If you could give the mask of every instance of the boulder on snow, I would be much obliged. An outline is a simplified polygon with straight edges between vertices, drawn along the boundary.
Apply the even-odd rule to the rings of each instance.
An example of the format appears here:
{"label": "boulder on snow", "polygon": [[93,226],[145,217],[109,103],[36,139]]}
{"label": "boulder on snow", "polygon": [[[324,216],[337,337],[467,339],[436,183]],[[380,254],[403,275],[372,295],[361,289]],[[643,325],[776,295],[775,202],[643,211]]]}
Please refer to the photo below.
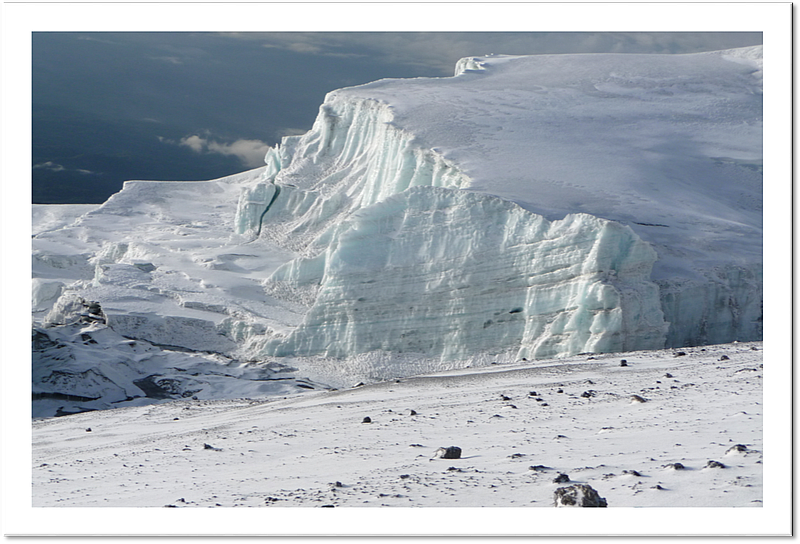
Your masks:
{"label": "boulder on snow", "polygon": [[570,481],[570,479],[568,475],[564,473],[559,473],[557,477],[552,481],[555,483],[565,483]]}
{"label": "boulder on snow", "polygon": [[434,454],[434,458],[451,459],[457,459],[461,458],[462,449],[456,446],[451,446],[446,448],[441,447],[436,450]]}
{"label": "boulder on snow", "polygon": [[605,498],[600,497],[596,490],[586,484],[575,484],[568,487],[562,487],[555,490],[554,497],[555,507],[573,506],[578,507],[607,507],[607,502]]}

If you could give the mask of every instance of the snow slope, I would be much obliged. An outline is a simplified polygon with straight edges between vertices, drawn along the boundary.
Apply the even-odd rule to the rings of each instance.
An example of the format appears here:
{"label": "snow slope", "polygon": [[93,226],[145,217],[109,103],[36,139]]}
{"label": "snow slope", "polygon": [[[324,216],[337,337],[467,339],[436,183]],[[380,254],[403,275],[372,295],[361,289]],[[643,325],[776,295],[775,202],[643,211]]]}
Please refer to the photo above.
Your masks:
{"label": "snow slope", "polygon": [[[52,395],[91,398],[96,407],[115,402],[142,402],[147,392],[130,384],[155,375],[171,380],[186,367],[185,349],[231,368],[297,368],[296,376],[335,387],[449,369],[592,352],[653,349],[760,339],[762,306],[761,47],[691,55],[549,55],[525,57],[493,56],[460,60],[454,77],[380,81],[329,93],[310,132],[285,139],[267,154],[264,168],[208,182],[130,182],[104,204],[91,210],[35,208],[33,248],[33,317],[36,330],[87,358],[89,348],[118,350],[123,337],[137,340],[150,355],[146,365],[121,359],[130,372],[118,381],[110,368],[91,367],[126,392],[99,396],[76,385],[88,362],[75,368],[70,381],[53,378],[62,352],[38,352],[37,386],[50,396],[42,414],[90,408],[73,399],[56,408]],[[174,393],[217,391],[205,362],[197,369],[200,384],[184,384]],[[85,309],[98,302],[103,320],[92,322]],[[97,333],[111,343],[95,346],[82,338]],[[252,380],[241,380],[242,391],[252,391]]]}
{"label": "snow slope", "polygon": [[[269,399],[181,400],[162,405],[115,409],[33,421],[33,506],[195,507],[446,506],[553,507],[554,490],[571,484],[552,481],[563,472],[571,483],[589,483],[608,503],[609,509],[624,507],[763,506],[762,387],[762,343],[741,343],[675,350],[631,352],[459,370],[334,391],[311,392]],[[258,533],[282,532],[273,512],[263,512]],[[465,528],[447,524],[448,512],[440,513],[435,530],[456,535]],[[460,446],[461,459],[434,459],[438,447]],[[689,520],[675,510],[660,514],[688,532]],[[527,533],[542,533],[541,521],[527,527]],[[720,508],[712,518],[724,518],[730,511]],[[315,532],[313,527],[295,527],[292,532]],[[661,525],[642,532],[662,532],[667,528]],[[246,531],[234,524],[229,532]],[[707,467],[712,460],[725,467]],[[185,525],[174,530],[187,533]]]}

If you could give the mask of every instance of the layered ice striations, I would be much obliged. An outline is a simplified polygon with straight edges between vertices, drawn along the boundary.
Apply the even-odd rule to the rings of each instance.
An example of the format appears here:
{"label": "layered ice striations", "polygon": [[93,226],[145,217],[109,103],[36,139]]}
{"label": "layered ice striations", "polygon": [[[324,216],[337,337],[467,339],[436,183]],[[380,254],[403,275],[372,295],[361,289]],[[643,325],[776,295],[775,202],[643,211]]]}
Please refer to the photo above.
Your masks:
{"label": "layered ice striations", "polygon": [[357,212],[322,255],[290,263],[273,274],[272,281],[289,283],[298,288],[319,285],[316,299],[303,322],[287,339],[270,341],[265,350],[269,355],[314,355],[339,358],[372,351],[421,354],[446,361],[466,359],[475,354],[513,352],[517,357],[540,358],[583,352],[600,352],[662,348],[667,327],[659,307],[658,287],[647,279],[657,254],[626,226],[580,213],[552,222],[501,199],[473,193],[417,186]]}
{"label": "layered ice striations", "polygon": [[[469,185],[469,179],[439,154],[415,144],[413,135],[394,126],[391,106],[374,100],[355,100],[337,97],[335,92],[330,94],[321,108],[312,130],[304,135],[284,138],[281,145],[270,151],[266,158],[268,167],[259,181],[243,191],[237,209],[235,223],[237,232],[262,234],[296,250],[302,250],[327,228],[353,212],[414,186],[427,186],[460,188]],[[281,199],[274,198],[277,191],[282,192]],[[269,221],[269,228],[262,227],[265,220]]]}
{"label": "layered ice striations", "polygon": [[415,144],[414,136],[394,126],[391,107],[372,100],[343,99],[332,93],[321,108],[313,130],[302,137],[287,137],[267,158],[268,168],[259,181],[243,191],[236,214],[236,231],[268,238],[300,255],[281,267],[264,284],[268,294],[309,307],[302,324],[284,338],[269,339],[260,349],[261,355],[346,357],[373,352],[411,353],[444,361],[465,360],[476,354],[512,353],[515,357],[540,358],[579,353],[663,348],[667,327],[660,309],[658,287],[648,279],[657,254],[628,227],[582,213],[553,222],[500,198],[466,191],[471,180],[439,154]]}

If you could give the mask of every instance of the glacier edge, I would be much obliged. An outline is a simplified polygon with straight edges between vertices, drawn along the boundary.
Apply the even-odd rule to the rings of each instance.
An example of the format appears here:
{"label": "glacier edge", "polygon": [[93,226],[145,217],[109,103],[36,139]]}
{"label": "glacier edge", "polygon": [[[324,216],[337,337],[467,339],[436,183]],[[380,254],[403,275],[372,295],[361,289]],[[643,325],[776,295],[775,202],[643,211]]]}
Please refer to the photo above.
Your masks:
{"label": "glacier edge", "polygon": [[284,338],[249,339],[250,349],[259,356],[303,356],[345,358],[372,352],[412,353],[444,361],[464,360],[476,354],[512,351],[516,357],[541,358],[593,352],[664,348],[667,327],[658,299],[658,286],[648,279],[657,254],[626,225],[579,213],[552,222],[501,198],[469,191],[470,178],[433,150],[423,149],[412,135],[394,125],[391,106],[372,100],[355,100],[330,93],[310,133],[286,138],[266,156],[267,169],[259,181],[243,190],[236,210],[236,233],[264,237],[299,254],[263,283],[270,296],[284,297],[309,308],[302,324]]}

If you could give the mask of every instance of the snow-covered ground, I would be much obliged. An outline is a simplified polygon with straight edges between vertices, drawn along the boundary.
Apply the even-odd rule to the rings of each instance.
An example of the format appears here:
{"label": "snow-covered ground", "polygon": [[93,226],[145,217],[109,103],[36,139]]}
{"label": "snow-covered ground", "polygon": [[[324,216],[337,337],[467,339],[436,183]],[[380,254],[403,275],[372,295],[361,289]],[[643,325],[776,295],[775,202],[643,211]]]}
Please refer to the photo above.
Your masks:
{"label": "snow-covered ground", "polygon": [[[588,483],[613,507],[762,506],[764,447],[762,439],[762,343],[742,343],[696,348],[589,356],[446,372],[333,391],[311,392],[273,399],[183,400],[161,405],[118,409],[33,421],[34,506],[269,507],[304,506],[487,506],[552,507],[554,490],[575,483]],[[433,458],[438,447],[460,446],[460,459]],[[553,483],[560,474],[567,474],[570,483]],[[710,468],[711,460],[725,465]]]}

